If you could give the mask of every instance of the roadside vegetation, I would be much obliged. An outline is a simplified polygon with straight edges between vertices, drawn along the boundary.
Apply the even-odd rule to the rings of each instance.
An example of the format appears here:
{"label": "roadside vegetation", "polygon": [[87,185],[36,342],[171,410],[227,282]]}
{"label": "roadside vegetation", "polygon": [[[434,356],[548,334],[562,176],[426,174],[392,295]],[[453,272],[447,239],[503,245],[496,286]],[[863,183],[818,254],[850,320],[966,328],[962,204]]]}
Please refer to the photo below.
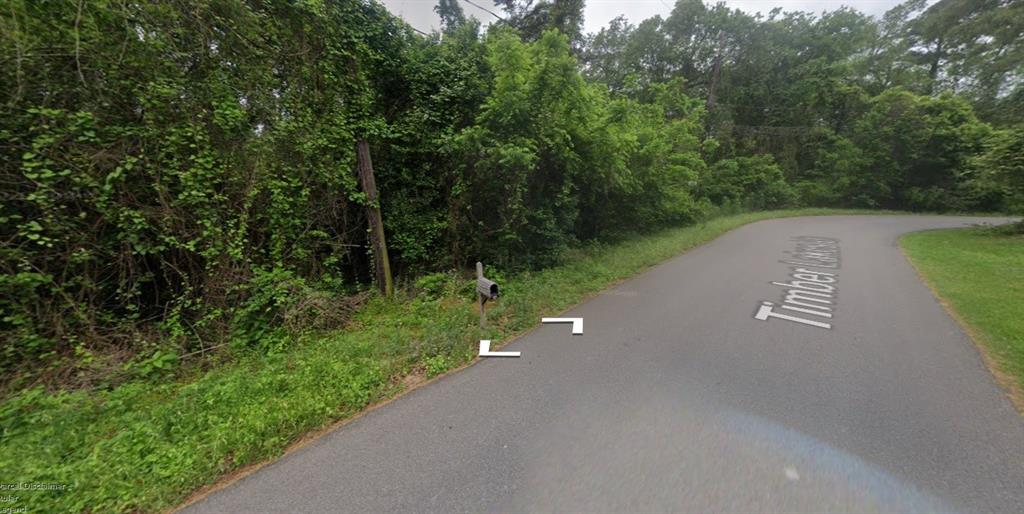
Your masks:
{"label": "roadside vegetation", "polygon": [[537,324],[542,316],[555,314],[607,286],[746,223],[774,217],[825,214],[855,214],[861,211],[807,209],[741,214],[715,218],[704,223],[628,238],[610,245],[594,245],[569,251],[563,266],[506,275],[489,268],[487,273],[502,283],[502,298],[488,304],[488,328],[480,333],[472,278],[452,273],[427,274],[400,298],[373,297],[340,330],[308,333],[275,350],[254,350],[236,355],[233,362],[204,371],[198,368],[173,380],[136,381],[111,388],[51,394],[40,388],[29,389],[0,402],[0,416],[4,421],[0,476],[23,482],[70,484],[71,491],[21,492],[17,506],[40,512],[90,512],[157,511],[176,505],[196,489],[237,468],[275,456],[306,433],[355,414],[368,405],[399,393],[409,386],[472,361],[480,338],[491,338],[497,346]]}
{"label": "roadside vegetation", "polygon": [[[15,0],[0,12],[0,107],[0,337],[0,395],[41,384],[55,389],[102,388],[175,369],[196,360],[229,361],[236,350],[279,350],[297,328],[339,328],[371,288],[388,289],[378,260],[387,255],[397,283],[485,261],[507,272],[554,266],[567,249],[614,240],[623,234],[691,224],[724,207],[751,210],[814,206],[940,211],[1019,211],[1024,205],[1023,38],[1012,37],[1024,18],[1020,3],[905,2],[878,20],[846,8],[817,15],[789,11],[760,16],[694,0],[678,0],[670,16],[632,24],[620,17],[596,34],[581,34],[583,1],[500,1],[506,19],[484,27],[452,0],[438,3],[443,30],[424,37],[374,1],[340,0],[297,2],[228,0],[127,2],[113,1]],[[387,250],[366,230],[380,208]],[[372,201],[356,165],[374,174],[378,197]]]}
{"label": "roadside vegetation", "polygon": [[927,231],[905,235],[901,240],[901,244],[911,261],[940,298],[944,301],[966,327],[994,368],[997,375],[1009,390],[1018,408],[1024,409],[1024,223],[1009,227],[961,229]]}
{"label": "roadside vegetation", "polygon": [[281,451],[290,440],[403,389],[403,377],[431,377],[469,361],[477,338],[467,270],[482,260],[507,294],[493,306],[491,336],[498,342],[618,279],[744,222],[810,208],[1022,212],[1024,202],[1024,3],[908,0],[877,19],[848,8],[817,14],[777,11],[761,16],[695,0],[678,0],[670,16],[633,23],[619,17],[597,34],[582,34],[583,0],[497,0],[503,18],[487,25],[465,15],[458,0],[439,0],[440,31],[422,35],[373,0],[250,1],[11,0],[0,12],[0,420],[0,475],[76,485],[75,493],[35,492],[24,506],[45,511],[152,510],[167,507],[219,474]]}

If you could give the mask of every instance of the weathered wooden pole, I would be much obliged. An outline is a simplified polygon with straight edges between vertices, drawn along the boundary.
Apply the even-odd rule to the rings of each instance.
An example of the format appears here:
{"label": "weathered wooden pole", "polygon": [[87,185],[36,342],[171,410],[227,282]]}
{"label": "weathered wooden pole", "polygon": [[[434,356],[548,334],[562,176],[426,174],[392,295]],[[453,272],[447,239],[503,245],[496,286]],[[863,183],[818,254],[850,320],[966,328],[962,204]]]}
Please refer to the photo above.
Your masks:
{"label": "weathered wooden pole", "polygon": [[378,286],[383,294],[389,298],[393,293],[393,284],[383,225],[373,171],[368,141],[364,138],[360,138],[357,142],[357,169],[362,188],[367,197],[367,214],[369,222],[371,244],[374,258],[375,276]]}

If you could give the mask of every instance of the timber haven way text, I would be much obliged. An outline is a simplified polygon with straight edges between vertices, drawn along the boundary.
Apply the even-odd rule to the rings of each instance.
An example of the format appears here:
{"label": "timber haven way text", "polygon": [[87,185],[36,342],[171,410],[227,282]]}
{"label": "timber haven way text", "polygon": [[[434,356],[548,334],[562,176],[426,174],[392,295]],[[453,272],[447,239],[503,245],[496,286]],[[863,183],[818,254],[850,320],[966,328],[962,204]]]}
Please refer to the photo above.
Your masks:
{"label": "timber haven way text", "polygon": [[797,236],[792,239],[795,243],[795,251],[787,252],[791,256],[780,261],[791,266],[790,282],[773,281],[771,284],[786,288],[779,306],[770,301],[763,301],[754,315],[755,319],[768,321],[770,317],[820,328],[832,329],[832,321],[836,307],[836,298],[838,290],[838,272],[841,263],[839,243],[838,239],[815,236]]}

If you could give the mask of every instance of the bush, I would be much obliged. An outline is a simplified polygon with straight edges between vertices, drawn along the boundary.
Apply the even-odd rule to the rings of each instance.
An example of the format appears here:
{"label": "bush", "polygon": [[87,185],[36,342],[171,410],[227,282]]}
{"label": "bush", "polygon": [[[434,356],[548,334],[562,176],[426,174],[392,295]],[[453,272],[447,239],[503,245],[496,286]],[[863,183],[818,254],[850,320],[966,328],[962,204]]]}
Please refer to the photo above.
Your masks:
{"label": "bush", "polygon": [[981,152],[983,140],[991,128],[978,120],[969,104],[965,100],[949,96],[932,97],[917,95],[895,87],[871,99],[869,111],[856,123],[851,139],[863,153],[866,163],[849,174],[853,186],[845,196],[857,199],[860,205],[940,211],[959,208],[955,192],[962,179],[962,173],[971,157]]}
{"label": "bush", "polygon": [[907,189],[903,194],[903,196],[906,207],[913,211],[940,212],[961,209],[961,204],[954,191],[943,187],[933,186],[923,188],[914,186]]}
{"label": "bush", "polygon": [[793,188],[786,182],[781,170],[775,163],[771,156],[764,155],[753,157],[743,157],[722,160],[714,164],[705,175],[701,190],[715,203],[722,204],[729,202],[738,203],[749,209],[771,209],[793,205],[796,201],[797,195]]}
{"label": "bush", "polygon": [[985,210],[999,210],[1012,213],[1024,213],[1024,126],[994,132],[984,141],[984,151],[969,161],[967,174],[968,179],[964,188],[964,195],[974,208]]}
{"label": "bush", "polygon": [[[278,299],[256,306],[263,293],[250,286],[265,269],[288,276],[289,283],[347,283],[353,290],[364,256],[350,251],[365,242],[363,208],[353,169],[354,132],[362,126],[376,90],[350,73],[350,59],[371,67],[382,77],[393,77],[397,61],[376,62],[378,54],[394,55],[409,30],[377,3],[342,1],[321,9],[312,3],[218,1],[125,3],[101,1],[75,4],[43,0],[14,3],[4,11],[0,47],[4,55],[23,55],[17,67],[0,67],[4,113],[0,118],[0,177],[4,190],[0,205],[0,339],[0,375],[4,379],[73,356],[77,348],[112,354],[151,351],[137,344],[136,332],[163,326],[163,336],[190,353],[236,332],[249,341],[261,337],[259,316]],[[76,48],[75,55],[51,49]],[[391,36],[377,39],[377,29]],[[288,317],[276,311],[277,322]]]}

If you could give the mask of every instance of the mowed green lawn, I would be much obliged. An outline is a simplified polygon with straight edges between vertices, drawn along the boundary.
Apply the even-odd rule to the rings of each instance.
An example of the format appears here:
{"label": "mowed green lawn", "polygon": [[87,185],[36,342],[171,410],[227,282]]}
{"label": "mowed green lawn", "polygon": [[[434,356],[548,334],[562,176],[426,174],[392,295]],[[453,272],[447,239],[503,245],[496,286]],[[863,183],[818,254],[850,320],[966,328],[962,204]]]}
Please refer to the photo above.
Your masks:
{"label": "mowed green lawn", "polygon": [[967,325],[977,341],[994,361],[999,371],[1009,375],[1016,383],[1018,405],[1022,399],[1019,393],[1024,385],[1024,234],[1014,233],[1006,228],[972,228],[920,232],[903,236],[901,243],[910,260],[937,294],[944,299]]}

